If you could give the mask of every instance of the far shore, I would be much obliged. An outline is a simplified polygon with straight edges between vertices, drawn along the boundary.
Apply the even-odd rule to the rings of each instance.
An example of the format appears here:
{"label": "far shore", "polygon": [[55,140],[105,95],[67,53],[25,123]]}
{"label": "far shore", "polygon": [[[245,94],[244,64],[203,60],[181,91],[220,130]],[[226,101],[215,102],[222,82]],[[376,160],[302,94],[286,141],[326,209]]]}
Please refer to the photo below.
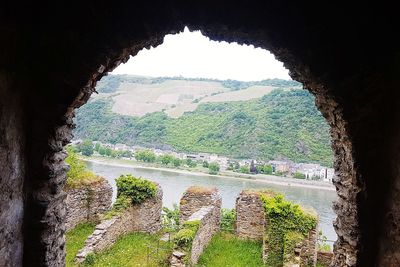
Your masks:
{"label": "far shore", "polygon": [[105,165],[125,167],[131,167],[144,169],[159,170],[183,174],[186,174],[202,176],[209,176],[221,178],[226,179],[231,179],[250,180],[270,184],[316,189],[326,190],[331,191],[335,191],[335,187],[331,183],[319,181],[302,180],[298,179],[278,176],[270,175],[266,175],[262,174],[252,175],[230,172],[223,172],[223,174],[213,175],[197,170],[180,169],[160,167],[156,166],[148,166],[144,165],[140,162],[128,160],[120,159],[112,159],[103,157],[93,156],[91,157],[81,157],[86,161],[92,162]]}

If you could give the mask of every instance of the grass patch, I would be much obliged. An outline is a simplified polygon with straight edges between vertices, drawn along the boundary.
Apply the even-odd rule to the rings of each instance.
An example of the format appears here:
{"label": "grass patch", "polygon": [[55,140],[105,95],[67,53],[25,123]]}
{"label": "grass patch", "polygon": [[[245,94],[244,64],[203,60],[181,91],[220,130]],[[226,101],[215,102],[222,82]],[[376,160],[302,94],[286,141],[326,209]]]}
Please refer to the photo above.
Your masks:
{"label": "grass patch", "polygon": [[232,234],[226,232],[222,232],[215,235],[199,259],[198,267],[206,266],[209,267],[242,267],[244,266],[249,267],[264,266],[262,260],[262,243],[260,242],[239,239]]}
{"label": "grass patch", "polygon": [[[100,253],[93,255],[91,264],[86,264],[83,266],[91,266],[102,267],[106,266],[125,267],[142,266],[151,267],[168,266],[168,258],[172,252],[172,241],[171,243],[160,241],[160,235],[151,235],[143,233],[133,233],[121,237],[112,247]],[[147,255],[148,250],[147,245],[148,244],[152,245],[155,250],[158,242],[160,242],[160,247],[158,256],[156,253],[151,254],[152,256],[148,262]]]}
{"label": "grass patch", "polygon": [[95,225],[94,223],[83,223],[78,225],[74,228],[66,233],[66,265],[67,267],[72,266],[70,267],[75,266],[74,263],[74,259],[77,253],[84,245],[84,243],[88,236],[94,231]]}

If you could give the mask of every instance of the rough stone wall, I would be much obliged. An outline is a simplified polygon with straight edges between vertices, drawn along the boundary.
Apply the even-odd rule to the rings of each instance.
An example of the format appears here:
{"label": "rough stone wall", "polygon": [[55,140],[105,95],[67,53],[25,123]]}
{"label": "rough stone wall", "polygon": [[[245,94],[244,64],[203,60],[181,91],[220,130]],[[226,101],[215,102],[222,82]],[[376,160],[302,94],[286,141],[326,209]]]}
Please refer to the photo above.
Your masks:
{"label": "rough stone wall", "polygon": [[320,266],[324,267],[328,267],[332,265],[331,264],[333,259],[333,252],[331,252],[317,251],[317,262]]}
{"label": "rough stone wall", "polygon": [[162,226],[161,224],[162,190],[160,186],[158,186],[157,194],[155,198],[147,199],[143,203],[131,206],[122,213],[107,220],[103,221],[95,227],[95,231],[89,236],[85,242],[85,246],[78,253],[76,257],[77,262],[82,263],[88,254],[101,251],[108,247],[112,246],[119,237],[126,234],[134,232],[141,232],[154,233],[160,230]]}
{"label": "rough stone wall", "polygon": [[22,109],[15,110],[15,107],[21,106],[21,97],[15,92],[7,94],[12,91],[12,76],[6,73],[0,72],[0,266],[21,266],[23,255],[23,236],[24,194],[23,189],[25,174],[24,140],[23,115]]}
{"label": "rough stone wall", "polygon": [[219,231],[220,227],[221,201],[215,203],[215,204],[211,206],[207,206],[202,208],[193,214],[187,221],[191,221],[200,220],[200,225],[196,235],[193,240],[190,258],[190,263],[193,265],[197,264],[199,258],[203,251],[206,247],[210,241],[213,235]]}
{"label": "rough stone wall", "polygon": [[300,257],[300,267],[316,266],[317,258],[317,241],[318,233],[317,226],[316,228],[311,230],[308,235],[303,241],[301,246]]}
{"label": "rough stone wall", "polygon": [[260,192],[253,191],[249,190],[243,190],[239,195],[236,200],[236,214],[235,231],[237,236],[241,238],[247,239],[258,240],[263,240],[266,224],[265,213],[262,201],[260,197]]}
{"label": "rough stone wall", "polygon": [[85,221],[96,221],[99,219],[99,215],[105,212],[110,209],[112,201],[112,188],[110,184],[104,178],[99,182],[95,182],[95,183],[77,188],[66,189],[67,195],[65,205],[66,203],[66,230],[72,229],[78,224]]}
{"label": "rough stone wall", "polygon": [[190,186],[185,192],[180,201],[180,221],[181,223],[187,220],[193,214],[200,209],[205,206],[215,205],[216,202],[221,202],[221,198],[218,191],[215,187],[209,188],[197,186]]}

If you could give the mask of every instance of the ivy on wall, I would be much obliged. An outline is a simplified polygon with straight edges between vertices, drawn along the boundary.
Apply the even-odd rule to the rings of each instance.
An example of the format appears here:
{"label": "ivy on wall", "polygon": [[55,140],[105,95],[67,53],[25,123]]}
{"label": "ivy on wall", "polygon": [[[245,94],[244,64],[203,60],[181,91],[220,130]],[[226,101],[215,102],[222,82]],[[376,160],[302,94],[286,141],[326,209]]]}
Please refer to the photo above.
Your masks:
{"label": "ivy on wall", "polygon": [[265,241],[269,251],[266,261],[267,266],[283,266],[284,262],[291,260],[291,255],[289,255],[293,250],[296,244],[309,234],[309,232],[317,226],[317,216],[305,211],[301,207],[286,200],[282,194],[270,193],[262,193],[261,196],[264,206],[268,228],[266,234]]}

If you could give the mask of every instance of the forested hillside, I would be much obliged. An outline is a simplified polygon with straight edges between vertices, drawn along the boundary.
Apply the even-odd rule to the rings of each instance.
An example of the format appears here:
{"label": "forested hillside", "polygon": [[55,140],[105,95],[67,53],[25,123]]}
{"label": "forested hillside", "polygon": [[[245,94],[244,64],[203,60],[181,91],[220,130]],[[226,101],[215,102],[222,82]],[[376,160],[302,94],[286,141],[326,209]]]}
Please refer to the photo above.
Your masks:
{"label": "forested hillside", "polygon": [[[172,118],[163,112],[154,112],[138,117],[117,114],[112,112],[113,100],[111,96],[97,98],[92,100],[77,111],[75,137],[82,139],[86,138],[105,142],[163,148],[172,148],[179,151],[216,153],[236,158],[272,159],[285,158],[298,162],[315,162],[328,166],[332,166],[332,153],[330,145],[329,127],[320,113],[315,106],[313,96],[305,90],[290,90],[286,89],[276,89],[260,98],[243,101],[200,103],[194,111],[185,113],[177,118]],[[235,90],[246,88],[246,84],[234,81],[224,81]],[[112,87],[108,92],[117,92]]]}

